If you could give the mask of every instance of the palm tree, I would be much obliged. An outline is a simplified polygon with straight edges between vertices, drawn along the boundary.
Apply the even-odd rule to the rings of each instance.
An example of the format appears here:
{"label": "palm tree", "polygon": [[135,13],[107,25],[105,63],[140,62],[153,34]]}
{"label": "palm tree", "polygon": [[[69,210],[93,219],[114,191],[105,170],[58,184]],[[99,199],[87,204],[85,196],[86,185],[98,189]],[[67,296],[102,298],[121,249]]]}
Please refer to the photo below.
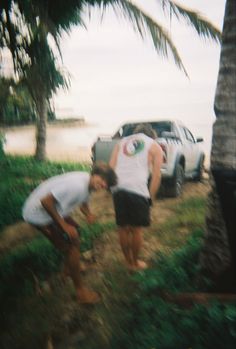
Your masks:
{"label": "palm tree", "polygon": [[[37,114],[36,129],[36,150],[35,157],[39,160],[44,160],[46,156],[46,128],[48,104],[52,94],[56,92],[57,88],[61,86],[67,86],[65,79],[57,66],[55,54],[49,43],[49,35],[59,31],[54,24],[50,23],[50,19],[48,19],[48,10],[45,3],[37,0],[29,1],[7,0],[0,4],[0,47],[7,48],[11,51],[16,75],[16,79],[27,86],[35,105]],[[54,34],[55,40],[57,36]]]}
{"label": "palm tree", "polygon": [[[61,35],[64,31],[69,31],[73,25],[84,25],[82,17],[85,7],[91,8],[98,6],[103,12],[109,5],[113,8],[117,16],[121,16],[131,24],[136,32],[143,38],[150,37],[157,52],[167,58],[172,56],[177,66],[187,74],[177,50],[167,30],[131,0],[54,0],[46,1],[34,0],[30,1],[10,0],[6,0],[0,4],[0,48],[7,47],[11,50],[15,68],[18,76],[23,77],[29,82],[32,95],[34,99],[38,113],[37,139],[36,158],[40,160],[44,159],[46,155],[46,103],[59,86],[65,86],[65,81],[56,63],[55,54],[55,50],[51,46],[49,38],[54,38],[54,42],[59,50],[59,43]],[[157,0],[165,15],[170,18],[175,17],[179,20],[183,19],[186,23],[194,28],[198,35],[216,41],[220,41],[220,31],[208,21],[196,12],[186,8],[176,3],[172,0]]]}
{"label": "palm tree", "polygon": [[5,119],[6,115],[5,116],[6,112],[8,99],[11,93],[11,88],[14,84],[14,83],[13,79],[9,78],[1,77],[0,75],[0,124],[4,124]]}
{"label": "palm tree", "polygon": [[236,291],[236,0],[227,0],[225,10],[220,61],[218,77],[214,105],[216,120],[213,126],[213,132],[211,156],[211,181],[212,185],[208,203],[208,210],[206,218],[206,234],[200,260],[203,275],[207,275],[213,282],[213,289],[219,291]]}

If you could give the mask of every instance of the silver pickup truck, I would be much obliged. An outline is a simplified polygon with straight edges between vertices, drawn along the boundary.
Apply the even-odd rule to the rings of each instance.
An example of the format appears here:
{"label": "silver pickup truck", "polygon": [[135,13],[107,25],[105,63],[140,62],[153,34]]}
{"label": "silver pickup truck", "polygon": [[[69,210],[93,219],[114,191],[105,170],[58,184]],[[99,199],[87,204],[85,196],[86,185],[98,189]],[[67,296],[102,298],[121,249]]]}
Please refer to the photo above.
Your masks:
{"label": "silver pickup truck", "polygon": [[113,136],[99,136],[97,140],[92,147],[92,162],[103,161],[108,162],[112,151],[116,143],[123,137],[131,135],[136,126],[141,123],[150,123],[157,134],[157,138],[156,140],[163,150],[163,164],[161,169],[162,175],[162,181],[160,191],[163,196],[176,197],[180,195],[182,191],[182,187],[185,179],[190,178],[200,181],[201,180],[204,167],[205,154],[199,145],[200,142],[203,142],[203,138],[195,138],[186,126],[184,126],[180,121],[172,120],[155,120],[157,121],[133,122],[123,124]]}

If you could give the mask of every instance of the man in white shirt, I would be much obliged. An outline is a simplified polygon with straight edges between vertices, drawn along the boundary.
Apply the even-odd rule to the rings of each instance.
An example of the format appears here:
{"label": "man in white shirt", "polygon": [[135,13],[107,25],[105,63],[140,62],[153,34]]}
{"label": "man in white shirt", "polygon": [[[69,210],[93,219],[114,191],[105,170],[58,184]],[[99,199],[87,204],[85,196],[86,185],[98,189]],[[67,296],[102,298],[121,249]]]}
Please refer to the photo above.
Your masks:
{"label": "man in white shirt", "polygon": [[91,173],[75,171],[53,177],[45,181],[36,188],[30,195],[26,201],[23,208],[23,216],[24,220],[36,227],[52,242],[54,246],[62,252],[65,256],[65,271],[72,279],[76,288],[78,301],[81,303],[95,303],[100,300],[97,293],[84,287],[81,282],[79,242],[78,233],[78,225],[69,215],[78,204],[88,223],[93,223],[96,217],[91,213],[88,202],[91,191],[96,191],[102,189],[108,189],[116,184],[117,180],[115,173],[110,167],[104,164],[93,166]]}
{"label": "man in white shirt", "polygon": [[[113,190],[113,199],[120,243],[127,265],[130,270],[141,270],[147,267],[146,263],[138,259],[142,243],[142,228],[150,225],[150,205],[155,199],[157,191],[160,185],[161,177],[161,169],[163,153],[161,148],[154,139],[157,137],[155,132],[149,124],[141,124],[136,127],[132,135],[124,138],[117,144],[112,154],[110,161],[110,165],[116,172],[118,179],[118,184]],[[150,175],[151,170],[151,178],[149,186],[148,182]]]}

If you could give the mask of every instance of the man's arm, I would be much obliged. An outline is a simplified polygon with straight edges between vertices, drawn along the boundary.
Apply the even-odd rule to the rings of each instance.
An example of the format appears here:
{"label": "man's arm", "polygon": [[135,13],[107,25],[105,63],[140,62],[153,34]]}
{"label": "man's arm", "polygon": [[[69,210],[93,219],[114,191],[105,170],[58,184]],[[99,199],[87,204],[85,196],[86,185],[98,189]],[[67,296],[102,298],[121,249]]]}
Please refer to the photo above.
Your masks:
{"label": "man's arm", "polygon": [[96,217],[92,214],[88,204],[89,203],[85,202],[81,205],[80,209],[81,211],[85,216],[86,218],[88,223],[94,223],[96,219]]}
{"label": "man's arm", "polygon": [[51,193],[41,199],[41,203],[44,208],[49,215],[50,215],[52,219],[69,237],[69,238],[73,239],[78,237],[77,231],[75,227],[67,223],[62,216],[60,216],[56,208],[56,202],[57,202],[54,196]]}
{"label": "man's arm", "polygon": [[152,169],[151,181],[149,187],[150,195],[153,202],[155,200],[156,194],[160,186],[161,180],[161,168],[163,160],[163,152],[160,146],[156,143],[154,143],[151,147],[149,151],[149,163]]}
{"label": "man's arm", "polygon": [[118,156],[119,148],[119,144],[116,144],[113,150],[112,154],[110,158],[109,164],[112,169],[115,170],[116,165]]}

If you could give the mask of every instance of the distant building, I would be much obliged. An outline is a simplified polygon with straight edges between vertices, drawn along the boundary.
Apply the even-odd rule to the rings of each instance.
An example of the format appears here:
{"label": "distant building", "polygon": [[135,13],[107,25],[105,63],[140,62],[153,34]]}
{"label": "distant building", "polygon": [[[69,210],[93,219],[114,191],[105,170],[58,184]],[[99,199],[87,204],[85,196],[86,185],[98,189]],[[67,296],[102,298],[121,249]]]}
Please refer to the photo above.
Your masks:
{"label": "distant building", "polygon": [[74,120],[81,121],[79,122],[83,123],[85,122],[85,118],[83,116],[79,116],[74,112],[73,108],[57,108],[56,106],[55,110],[56,118],[58,121],[59,119]]}

